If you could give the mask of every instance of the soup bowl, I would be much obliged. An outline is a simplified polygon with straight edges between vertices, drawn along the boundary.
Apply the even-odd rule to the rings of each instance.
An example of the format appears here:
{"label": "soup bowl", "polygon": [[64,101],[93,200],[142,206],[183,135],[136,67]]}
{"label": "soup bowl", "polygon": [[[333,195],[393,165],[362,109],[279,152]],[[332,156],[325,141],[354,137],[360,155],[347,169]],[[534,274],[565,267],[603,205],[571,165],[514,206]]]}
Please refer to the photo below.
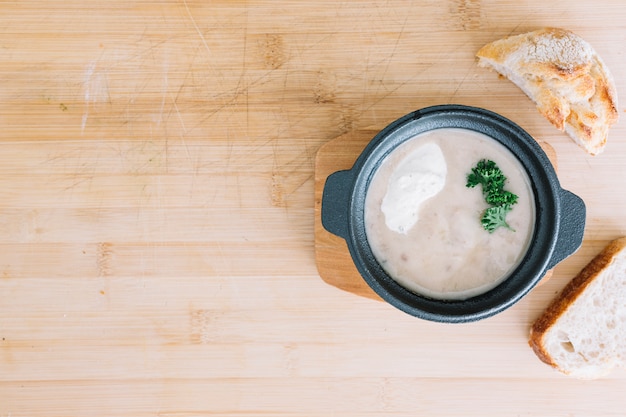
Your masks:
{"label": "soup bowl", "polygon": [[[582,243],[586,213],[585,205],[581,198],[562,188],[552,164],[539,144],[522,128],[507,118],[486,109],[460,105],[439,105],[418,110],[404,116],[388,125],[373,138],[358,157],[351,169],[334,172],[326,180],[322,196],[321,219],[325,229],[345,240],[354,264],[366,283],[385,301],[402,311],[418,318],[437,322],[460,323],[481,320],[501,312],[518,302],[542,279],[546,272],[576,251]],[[529,190],[534,200],[534,226],[520,260],[495,287],[463,299],[430,296],[402,285],[390,275],[376,257],[368,239],[365,214],[367,193],[374,177],[384,160],[401,145],[421,134],[444,128],[462,129],[483,134],[505,147],[516,158],[528,179]],[[413,251],[421,251],[416,246]]]}

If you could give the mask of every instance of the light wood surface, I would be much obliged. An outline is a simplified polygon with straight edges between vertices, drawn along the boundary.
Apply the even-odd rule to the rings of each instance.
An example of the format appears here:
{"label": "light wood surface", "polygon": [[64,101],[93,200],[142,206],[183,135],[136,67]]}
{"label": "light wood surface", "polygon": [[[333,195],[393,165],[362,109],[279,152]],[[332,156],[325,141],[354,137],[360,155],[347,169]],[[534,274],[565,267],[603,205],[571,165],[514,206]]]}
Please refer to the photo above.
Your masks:
{"label": "light wood surface", "polygon": [[[533,105],[514,85],[475,65],[474,54],[482,45],[502,36],[549,25],[571,28],[594,46],[615,76],[618,93],[626,91],[626,4],[622,1],[496,1],[486,0],[404,1],[113,1],[104,2],[32,0],[0,3],[0,417],[35,416],[289,416],[616,416],[625,413],[624,370],[592,383],[567,379],[540,362],[526,344],[528,327],[555,293],[610,240],[626,234],[624,179],[626,167],[626,124],[622,121],[611,132],[606,153],[590,158],[540,116]],[[446,102],[485,107],[511,119],[557,151],[561,184],[587,201],[588,217],[583,248],[556,268],[552,278],[511,309],[495,317],[468,325],[444,325],[417,320],[384,303],[339,290],[321,279],[316,266],[314,243],[314,172],[316,152],[331,139],[354,130],[375,130],[417,108]]]}

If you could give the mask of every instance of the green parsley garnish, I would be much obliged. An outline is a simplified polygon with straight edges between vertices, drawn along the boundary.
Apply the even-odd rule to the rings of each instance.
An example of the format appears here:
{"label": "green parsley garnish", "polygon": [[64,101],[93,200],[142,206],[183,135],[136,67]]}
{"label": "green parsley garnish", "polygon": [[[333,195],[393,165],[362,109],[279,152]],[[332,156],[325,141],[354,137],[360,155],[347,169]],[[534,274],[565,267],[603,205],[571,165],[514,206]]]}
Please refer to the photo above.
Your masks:
{"label": "green parsley garnish", "polygon": [[483,195],[487,203],[491,206],[484,211],[481,221],[484,229],[491,233],[500,227],[504,227],[514,231],[506,222],[506,215],[517,202],[518,196],[504,189],[506,178],[498,166],[491,160],[481,159],[467,176],[467,180],[466,187],[473,188],[480,184],[482,187]]}
{"label": "green parsley garnish", "polygon": [[500,206],[495,206],[487,208],[484,212],[481,222],[485,230],[489,231],[491,233],[499,227],[505,227],[511,230],[513,230],[506,222],[506,214],[511,210],[511,206],[508,204]]}

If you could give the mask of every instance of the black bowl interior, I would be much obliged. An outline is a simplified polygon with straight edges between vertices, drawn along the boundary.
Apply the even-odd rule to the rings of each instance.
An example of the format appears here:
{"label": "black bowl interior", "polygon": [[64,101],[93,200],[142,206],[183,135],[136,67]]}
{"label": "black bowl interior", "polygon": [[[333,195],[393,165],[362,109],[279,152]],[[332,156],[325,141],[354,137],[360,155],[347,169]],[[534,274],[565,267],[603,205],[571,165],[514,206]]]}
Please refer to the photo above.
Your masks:
{"label": "black bowl interior", "polygon": [[[448,322],[468,322],[488,317],[507,308],[516,302],[535,286],[545,273],[557,240],[559,217],[559,183],[551,162],[536,141],[520,127],[504,117],[483,109],[464,106],[448,105],[430,107],[409,114],[391,124],[374,137],[358,159],[352,169],[355,173],[354,186],[350,200],[350,211],[347,243],[358,270],[371,288],[390,304],[412,315],[433,321]],[[365,229],[364,214],[365,198],[369,184],[376,170],[388,154],[405,141],[421,133],[439,128],[459,128],[473,130],[487,135],[504,145],[517,157],[528,174],[535,200],[535,212],[536,222],[533,236],[526,254],[521,262],[505,281],[490,291],[465,300],[434,300],[407,290],[391,278],[377,262],[368,244]]]}

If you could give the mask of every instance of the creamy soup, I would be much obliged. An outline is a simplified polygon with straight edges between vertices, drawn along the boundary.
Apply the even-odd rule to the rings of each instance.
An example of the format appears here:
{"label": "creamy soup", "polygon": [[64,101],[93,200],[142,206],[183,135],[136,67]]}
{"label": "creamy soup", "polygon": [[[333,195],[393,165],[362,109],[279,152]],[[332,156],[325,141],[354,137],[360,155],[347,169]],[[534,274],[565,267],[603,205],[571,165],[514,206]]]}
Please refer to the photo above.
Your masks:
{"label": "creamy soup", "polygon": [[[411,291],[436,299],[463,299],[488,291],[507,277],[523,258],[534,230],[534,200],[528,177],[519,162],[508,149],[490,137],[470,130],[446,128],[423,133],[403,143],[387,156],[372,178],[366,197],[365,216],[367,239],[377,260],[392,278]],[[504,189],[517,195],[518,199],[506,216],[506,222],[511,228],[499,227],[490,234],[481,223],[482,214],[490,205],[486,202],[480,185],[474,188],[466,188],[467,176],[480,159],[493,160],[507,178]]]}

